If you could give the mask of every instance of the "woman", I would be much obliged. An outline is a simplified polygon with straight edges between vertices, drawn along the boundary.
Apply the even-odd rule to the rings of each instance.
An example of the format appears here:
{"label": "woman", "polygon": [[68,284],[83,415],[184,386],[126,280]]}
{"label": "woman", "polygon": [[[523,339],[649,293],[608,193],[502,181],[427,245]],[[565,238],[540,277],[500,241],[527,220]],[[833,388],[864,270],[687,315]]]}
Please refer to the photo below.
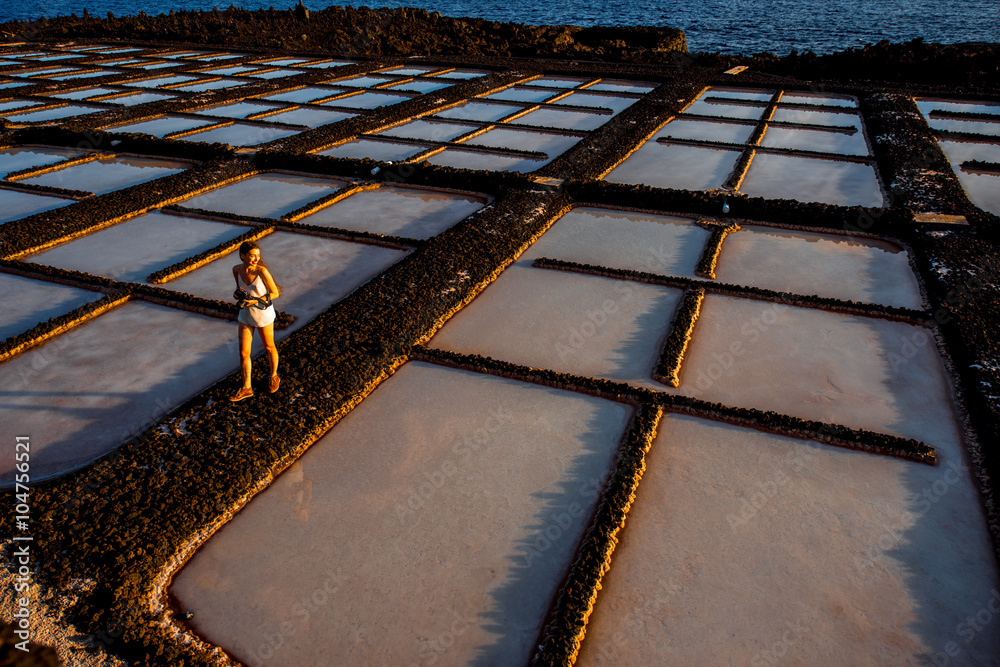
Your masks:
{"label": "woman", "polygon": [[236,394],[230,397],[230,401],[239,401],[253,396],[251,381],[251,363],[250,354],[254,328],[256,328],[269,359],[271,371],[268,390],[272,393],[277,391],[280,381],[277,374],[278,354],[273,338],[273,325],[276,315],[271,300],[280,296],[280,289],[261,260],[260,246],[251,241],[245,241],[240,245],[239,254],[243,264],[234,266],[232,270],[236,282],[237,290],[234,296],[240,303],[238,338],[243,379],[243,385]]}

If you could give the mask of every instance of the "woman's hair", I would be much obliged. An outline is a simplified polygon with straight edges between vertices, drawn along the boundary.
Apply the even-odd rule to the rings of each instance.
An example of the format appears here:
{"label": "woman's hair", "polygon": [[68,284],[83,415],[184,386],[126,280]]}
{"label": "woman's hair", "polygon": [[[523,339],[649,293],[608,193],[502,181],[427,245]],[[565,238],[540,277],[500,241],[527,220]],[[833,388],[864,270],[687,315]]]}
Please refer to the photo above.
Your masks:
{"label": "woman's hair", "polygon": [[[259,245],[254,242],[249,240],[241,243],[239,247],[239,254],[241,258],[247,255],[251,251],[255,249],[260,250]],[[272,280],[275,282],[275,286],[278,288],[279,292],[282,291],[282,287],[272,276]],[[266,263],[261,259],[259,265],[269,269]]]}
{"label": "woman's hair", "polygon": [[247,255],[251,250],[256,249],[260,249],[258,245],[253,241],[248,240],[241,243],[239,250],[239,254],[241,257]]}

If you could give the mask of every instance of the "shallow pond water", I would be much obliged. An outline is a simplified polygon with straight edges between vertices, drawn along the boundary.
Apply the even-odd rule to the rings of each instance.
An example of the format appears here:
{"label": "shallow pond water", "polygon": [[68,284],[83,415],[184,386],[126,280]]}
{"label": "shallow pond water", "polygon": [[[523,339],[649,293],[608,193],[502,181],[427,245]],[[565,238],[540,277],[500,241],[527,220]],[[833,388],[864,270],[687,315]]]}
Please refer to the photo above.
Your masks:
{"label": "shallow pond water", "polygon": [[427,149],[428,146],[397,142],[375,140],[360,138],[317,152],[318,155],[346,158],[368,158],[383,161],[395,161],[407,159]]}
{"label": "shallow pond water", "polygon": [[[524,664],[530,659],[552,598],[597,501],[598,481],[607,476],[631,411],[628,406],[570,392],[411,361],[398,370],[197,551],[170,587],[184,608],[194,612],[195,630],[250,665],[271,654],[280,664],[405,664],[442,655],[427,645],[427,638],[447,635],[447,663]],[[277,647],[265,641],[263,632],[288,618],[294,638]],[[316,590],[328,601],[304,617],[291,612]],[[380,639],[358,642],[358,635]]]}
{"label": "shallow pond water", "polygon": [[395,94],[388,92],[364,92],[358,94],[326,101],[321,104],[350,108],[370,109],[398,103],[410,99],[410,96],[401,94]]}
{"label": "shallow pond water", "polygon": [[610,120],[611,116],[598,113],[584,112],[547,107],[538,109],[514,120],[515,123],[543,127],[551,127],[570,130],[589,131],[597,129]]}
{"label": "shallow pond water", "polygon": [[[41,480],[72,470],[108,452],[177,405],[238,368],[238,357],[235,346],[236,324],[219,319],[142,302],[130,302],[0,364],[0,379],[5,397],[0,404],[0,418],[5,423],[17,423],[19,428],[32,436],[31,467],[33,480]],[[0,475],[4,481],[12,479],[13,457],[0,463]]]}
{"label": "shallow pond water", "polygon": [[423,80],[417,80],[395,85],[391,87],[392,90],[425,93],[449,87],[454,84],[447,82],[438,82]]}
{"label": "shallow pond water", "polygon": [[852,135],[839,132],[770,126],[765,133],[760,145],[766,147],[796,150],[814,151],[846,155],[863,156],[869,155],[869,150],[863,133],[859,132]]}
{"label": "shallow pond water", "polygon": [[519,110],[516,106],[505,105],[482,102],[467,102],[458,106],[434,113],[436,117],[463,120],[474,120],[484,122],[491,122],[496,121]]}
{"label": "shallow pond water", "polygon": [[632,93],[644,94],[651,91],[659,84],[637,81],[602,79],[599,83],[587,87],[586,90],[592,91]]}
{"label": "shallow pond water", "polygon": [[173,87],[171,90],[177,90],[191,92],[201,92],[225,89],[245,85],[245,82],[236,80],[223,79],[213,81],[209,81]]}
{"label": "shallow pond water", "polygon": [[193,83],[197,81],[197,77],[179,74],[133,81],[124,82],[119,85],[149,88],[156,88],[162,86],[176,84],[185,82],[189,83]]}
{"label": "shallow pond water", "polygon": [[174,133],[187,131],[195,128],[214,124],[219,121],[211,120],[200,120],[195,118],[176,116],[165,116],[150,120],[120,125],[110,126],[103,129],[112,132],[126,132],[147,134],[161,138]]}
{"label": "shallow pond water", "polygon": [[205,115],[218,116],[230,118],[244,118],[249,115],[268,111],[272,111],[281,106],[279,105],[267,104],[259,102],[247,101],[241,101],[217,106],[205,108],[189,112],[194,114]]}
{"label": "shallow pond water", "polygon": [[[577,665],[753,664],[861,664],[880,654],[884,664],[920,664],[954,639],[954,629],[967,621],[970,609],[980,609],[998,583],[978,495],[960,459],[934,467],[830,447],[681,415],[665,415],[646,461],[646,468],[614,556],[614,565],[602,581],[599,603],[590,619]],[[998,628],[987,626],[962,648],[963,664],[988,664],[1000,638]],[[932,503],[922,493],[943,488]],[[785,658],[770,663],[777,652]]]}
{"label": "shallow pond water", "polygon": [[318,100],[322,100],[344,92],[345,89],[339,88],[323,88],[310,86],[286,92],[259,96],[255,99],[299,103],[313,103]]}
{"label": "shallow pond water", "polygon": [[883,197],[877,176],[873,167],[865,164],[764,153],[757,153],[739,189],[747,195],[849,206],[883,207]]}
{"label": "shallow pond water", "polygon": [[69,159],[84,155],[85,151],[53,147],[31,146],[26,146],[0,149],[0,174],[6,174],[30,168],[49,165]]}
{"label": "shallow pond water", "polygon": [[571,105],[605,109],[609,109],[615,114],[619,113],[633,104],[637,101],[635,98],[627,97],[623,97],[599,93],[594,93],[586,91],[574,91],[567,96],[553,102],[553,104],[560,105]]}
{"label": "shallow pond water", "polygon": [[551,228],[522,255],[522,261],[542,257],[612,268],[633,270],[671,276],[695,277],[694,272],[711,232],[694,224],[693,219],[670,216],[612,210],[593,207],[578,207],[559,218]]}
{"label": "shallow pond water", "polygon": [[496,100],[511,101],[531,103],[541,102],[559,93],[555,91],[526,87],[516,86],[486,96],[481,99],[488,100]]}
{"label": "shallow pond water", "polygon": [[274,114],[261,119],[268,122],[302,125],[313,128],[347,119],[356,116],[353,113],[323,109],[303,107]]}
{"label": "shallow pond water", "polygon": [[755,124],[751,122],[718,122],[688,119],[681,116],[672,120],[654,135],[653,139],[668,138],[708,141],[737,144],[743,144],[747,142],[755,128]]}
{"label": "shallow pond water", "polygon": [[477,129],[479,125],[464,124],[460,123],[422,120],[418,119],[407,122],[379,132],[380,136],[399,137],[439,142],[447,142]]}
{"label": "shallow pond water", "polygon": [[346,186],[346,182],[340,180],[278,173],[266,173],[253,176],[229,185],[223,186],[180,202],[182,206],[249,216],[278,218],[322,197],[329,195]]}
{"label": "shallow pond water", "polygon": [[39,213],[75,203],[75,200],[42,195],[14,190],[0,188],[0,223],[4,223]]}
{"label": "shallow pond water", "polygon": [[366,190],[352,195],[301,220],[302,223],[420,239],[430,238],[444,231],[484,206],[486,201],[481,197],[455,194],[444,192],[383,186],[375,190]]}
{"label": "shallow pond water", "polygon": [[67,313],[79,307],[103,298],[104,293],[8,274],[0,273],[0,288],[5,295],[4,302],[5,316],[0,325],[0,340],[23,333],[50,319]]}
{"label": "shallow pond water", "polygon": [[530,258],[523,258],[508,268],[475,299],[445,324],[429,343],[431,347],[468,354],[477,354],[532,367],[603,378],[655,388],[662,387],[651,378],[681,294],[680,290],[595,276],[535,268],[530,266]]}
{"label": "shallow pond water", "polygon": [[886,242],[842,236],[744,225],[740,231],[727,236],[723,244],[716,269],[716,278],[722,282],[755,286],[773,290],[918,309],[923,307],[919,286],[904,250]]}
{"label": "shallow pond water", "polygon": [[68,105],[35,111],[30,111],[7,114],[8,120],[13,123],[31,123],[62,119],[80,115],[85,115],[107,110],[103,107],[74,104],[68,104]]}
{"label": "shallow pond water", "polygon": [[256,145],[297,134],[300,130],[243,123],[233,123],[235,124],[205,130],[185,135],[181,138],[186,141],[213,143],[219,142],[238,147]]}
{"label": "shallow pond water", "polygon": [[427,158],[426,163],[457,168],[478,170],[531,172],[545,165],[549,160],[539,160],[505,155],[453,148],[449,148]]}
{"label": "shallow pond water", "polygon": [[752,408],[912,438],[957,455],[961,441],[946,375],[930,330],[917,325],[719,295],[707,295],[681,372],[679,393],[727,405]]}
{"label": "shallow pond water", "polygon": [[107,228],[31,256],[27,261],[72,270],[90,273],[118,280],[145,283],[148,275],[245,233],[248,229],[243,226],[153,212]]}
{"label": "shallow pond water", "polygon": [[112,157],[71,166],[21,180],[23,183],[90,192],[102,194],[121,189],[173,174],[179,173],[192,166],[192,163],[133,157]]}
{"label": "shallow pond water", "polygon": [[550,161],[580,141],[580,137],[567,135],[526,130],[507,129],[502,127],[498,127],[464,142],[465,146],[486,146],[508,148],[527,151],[537,151],[547,154]]}
{"label": "shallow pond water", "polygon": [[659,144],[654,140],[649,140],[607,175],[604,180],[614,183],[645,184],[655,187],[694,190],[703,190],[720,187],[726,182],[740,154],[739,150],[706,148],[697,146]]}

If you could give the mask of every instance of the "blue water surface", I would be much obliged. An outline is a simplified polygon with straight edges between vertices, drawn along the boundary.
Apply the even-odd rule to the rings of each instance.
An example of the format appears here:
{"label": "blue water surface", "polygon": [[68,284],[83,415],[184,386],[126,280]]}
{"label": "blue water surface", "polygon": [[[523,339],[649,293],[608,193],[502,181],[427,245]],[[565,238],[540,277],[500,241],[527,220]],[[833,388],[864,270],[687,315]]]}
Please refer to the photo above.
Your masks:
{"label": "blue water surface", "polygon": [[[682,29],[687,36],[689,50],[746,54],[769,52],[783,55],[793,50],[826,53],[885,40],[900,42],[921,38],[928,42],[951,43],[975,41],[1000,42],[998,20],[999,0],[824,0],[820,3],[802,0],[567,0],[546,3],[531,0],[305,0],[308,8],[315,11],[330,6],[417,7],[455,17],[478,17],[496,21],[541,24],[629,26],[638,25],[670,26]],[[31,20],[73,14],[81,15],[85,8],[94,16],[137,14],[140,10],[153,15],[173,10],[224,9],[231,4],[198,0],[43,0],[28,3],[8,2],[0,6],[0,23],[14,19]],[[294,0],[241,0],[231,3],[244,9],[290,8]]]}

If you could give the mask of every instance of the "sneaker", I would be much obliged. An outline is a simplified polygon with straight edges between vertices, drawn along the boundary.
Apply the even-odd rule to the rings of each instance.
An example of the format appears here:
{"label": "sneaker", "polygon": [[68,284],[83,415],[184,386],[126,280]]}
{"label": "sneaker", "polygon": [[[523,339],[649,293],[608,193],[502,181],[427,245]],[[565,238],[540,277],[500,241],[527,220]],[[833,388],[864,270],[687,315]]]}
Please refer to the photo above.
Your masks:
{"label": "sneaker", "polygon": [[229,398],[230,401],[235,402],[248,398],[253,397],[253,392],[252,388],[243,387],[235,394]]}
{"label": "sneaker", "polygon": [[275,375],[270,377],[269,384],[269,393],[274,393],[278,390],[280,382],[279,376]]}

